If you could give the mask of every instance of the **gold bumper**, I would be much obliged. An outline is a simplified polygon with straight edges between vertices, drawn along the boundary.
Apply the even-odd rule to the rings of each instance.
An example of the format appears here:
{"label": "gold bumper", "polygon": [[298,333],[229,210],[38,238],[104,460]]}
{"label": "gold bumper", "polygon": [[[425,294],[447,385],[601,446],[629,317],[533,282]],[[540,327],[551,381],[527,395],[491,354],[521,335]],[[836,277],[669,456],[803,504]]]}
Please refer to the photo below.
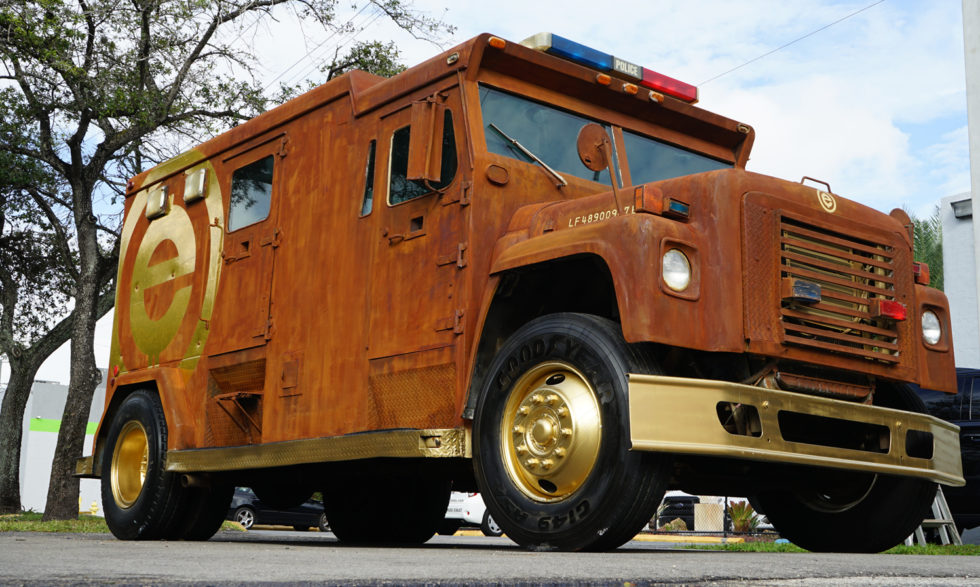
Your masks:
{"label": "gold bumper", "polygon": [[[964,486],[958,427],[930,416],[897,410],[719,381],[629,374],[630,435],[634,450],[714,456],[770,462],[805,465],[922,478],[949,485]],[[883,431],[884,441],[882,451],[864,450],[786,440],[780,426],[780,413],[791,416],[799,414],[868,425]],[[720,421],[718,404],[752,406],[757,410],[761,430],[755,435],[729,433]],[[932,437],[931,459],[909,455],[907,444],[910,430],[918,437]]]}

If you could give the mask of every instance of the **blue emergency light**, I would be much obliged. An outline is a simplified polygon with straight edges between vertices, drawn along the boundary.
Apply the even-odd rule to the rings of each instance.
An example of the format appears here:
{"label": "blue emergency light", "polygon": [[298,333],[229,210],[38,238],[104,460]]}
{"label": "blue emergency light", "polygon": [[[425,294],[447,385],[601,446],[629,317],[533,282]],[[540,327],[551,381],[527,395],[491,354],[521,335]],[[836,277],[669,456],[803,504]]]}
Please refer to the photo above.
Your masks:
{"label": "blue emergency light", "polygon": [[698,102],[698,89],[694,86],[611,55],[591,48],[551,33],[539,33],[521,41],[523,45],[617,77],[633,80],[643,86],[689,103]]}

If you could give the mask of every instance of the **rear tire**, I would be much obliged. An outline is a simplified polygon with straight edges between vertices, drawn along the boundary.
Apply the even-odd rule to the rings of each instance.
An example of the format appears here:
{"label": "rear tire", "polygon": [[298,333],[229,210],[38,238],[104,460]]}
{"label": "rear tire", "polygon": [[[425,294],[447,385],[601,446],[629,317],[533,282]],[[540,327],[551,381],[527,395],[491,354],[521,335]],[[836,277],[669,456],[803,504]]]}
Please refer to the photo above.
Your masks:
{"label": "rear tire", "polygon": [[178,514],[184,506],[186,496],[181,487],[177,475],[166,471],[167,425],[161,402],[157,394],[148,390],[137,390],[124,399],[113,418],[106,438],[101,485],[102,501],[107,525],[116,537],[123,540],[141,540],[167,538],[174,532],[179,523]]}
{"label": "rear tire", "polygon": [[182,522],[167,538],[171,539],[198,541],[209,540],[221,527],[224,521],[234,493],[234,486],[217,483],[209,487],[196,487],[182,488],[185,495],[184,507],[179,509],[176,515]]}
{"label": "rear tire", "polygon": [[534,549],[601,550],[616,548],[636,535],[652,517],[664,494],[670,471],[670,459],[663,455],[630,451],[627,373],[658,373],[657,367],[649,356],[624,341],[619,326],[610,320],[583,314],[552,314],[531,321],[508,339],[492,362],[479,397],[474,420],[473,447],[477,480],[487,508],[502,530],[519,545]]}

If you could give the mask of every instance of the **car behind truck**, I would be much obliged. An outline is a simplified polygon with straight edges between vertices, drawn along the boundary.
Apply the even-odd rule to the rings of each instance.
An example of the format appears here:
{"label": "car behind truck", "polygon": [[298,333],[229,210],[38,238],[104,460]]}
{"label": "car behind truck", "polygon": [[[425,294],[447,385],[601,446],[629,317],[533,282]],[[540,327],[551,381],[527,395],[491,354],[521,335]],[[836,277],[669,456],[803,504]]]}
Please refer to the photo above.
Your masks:
{"label": "car behind truck", "polygon": [[[911,221],[900,209],[886,215],[835,195],[828,186],[789,182],[745,171],[754,135],[752,127],[697,108],[695,87],[549,33],[516,44],[485,33],[390,79],[352,71],[132,179],[127,189],[106,406],[90,456],[79,461],[78,474],[101,478],[106,521],[120,539],[207,539],[220,527],[235,485],[248,486],[275,508],[295,505],[321,490],[333,532],[346,542],[425,542],[439,529],[451,490],[478,491],[506,536],[527,547],[602,551],[625,543],[651,519],[666,490],[751,496],[783,535],[811,550],[880,551],[902,541],[923,519],[939,483],[962,484],[957,428],[927,415],[907,384],[955,393],[948,306],[943,293],[928,287],[928,269],[913,262]],[[373,506],[382,498],[403,514],[391,521]]]}

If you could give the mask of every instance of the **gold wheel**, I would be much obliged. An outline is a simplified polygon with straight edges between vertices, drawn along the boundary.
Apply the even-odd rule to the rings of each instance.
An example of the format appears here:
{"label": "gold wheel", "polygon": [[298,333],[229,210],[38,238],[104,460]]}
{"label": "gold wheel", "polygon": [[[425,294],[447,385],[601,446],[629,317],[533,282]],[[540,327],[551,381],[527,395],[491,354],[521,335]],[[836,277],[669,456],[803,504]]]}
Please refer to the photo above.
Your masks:
{"label": "gold wheel", "polygon": [[114,499],[120,508],[127,509],[135,503],[141,492],[146,478],[149,450],[149,445],[146,431],[142,424],[134,419],[124,425],[118,437],[112,457],[111,468],[111,486]]}
{"label": "gold wheel", "polygon": [[602,426],[600,407],[595,392],[584,376],[570,365],[559,362],[547,362],[531,368],[511,388],[504,411],[500,435],[506,470],[512,481],[525,495],[538,502],[556,502],[568,498],[585,482],[595,465],[600,449]]}

